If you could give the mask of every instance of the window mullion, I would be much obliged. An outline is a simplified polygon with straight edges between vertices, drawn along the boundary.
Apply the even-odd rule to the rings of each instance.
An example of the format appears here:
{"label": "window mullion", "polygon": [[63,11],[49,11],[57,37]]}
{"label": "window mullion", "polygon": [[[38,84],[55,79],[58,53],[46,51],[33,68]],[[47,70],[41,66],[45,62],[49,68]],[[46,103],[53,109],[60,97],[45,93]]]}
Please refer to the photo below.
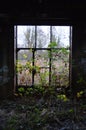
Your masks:
{"label": "window mullion", "polygon": [[35,48],[37,48],[37,26],[35,26]]}
{"label": "window mullion", "polygon": [[[50,51],[49,64],[49,86],[51,86],[51,70],[52,72],[51,68],[51,64],[52,56],[51,47],[50,50],[48,51]],[[52,26],[50,26],[50,42],[52,42]]]}
{"label": "window mullion", "polygon": [[52,54],[51,50],[50,48],[50,52],[49,63],[49,86],[51,86],[51,66]]}
{"label": "window mullion", "polygon": [[50,26],[50,42],[52,42],[52,26]]}
{"label": "window mullion", "polygon": [[[32,67],[34,68],[35,55],[35,53],[37,46],[37,26],[35,26],[35,45],[33,49],[32,50]],[[33,68],[32,73],[32,86],[34,86],[34,77],[35,71],[34,73],[35,70]]]}
{"label": "window mullion", "polygon": [[69,56],[69,85],[71,90],[71,86],[72,76],[72,27],[70,25],[70,32],[69,41],[70,45],[69,50],[70,51]]}
{"label": "window mullion", "polygon": [[33,48],[32,53],[32,68],[33,66],[32,73],[32,86],[34,86],[34,62],[35,54],[35,50]]}
{"label": "window mullion", "polygon": [[[14,46],[16,52],[15,59],[15,66],[17,66],[17,62],[16,62],[18,59],[18,55],[17,42],[17,35],[18,29],[16,25],[15,27],[15,31],[14,29],[15,33],[14,31],[15,42],[15,46],[14,44],[15,48]],[[15,80],[16,84],[17,85],[18,85],[18,81],[17,83],[18,77],[17,72],[16,74],[16,82]],[[15,71],[16,71],[16,70],[15,69]]]}

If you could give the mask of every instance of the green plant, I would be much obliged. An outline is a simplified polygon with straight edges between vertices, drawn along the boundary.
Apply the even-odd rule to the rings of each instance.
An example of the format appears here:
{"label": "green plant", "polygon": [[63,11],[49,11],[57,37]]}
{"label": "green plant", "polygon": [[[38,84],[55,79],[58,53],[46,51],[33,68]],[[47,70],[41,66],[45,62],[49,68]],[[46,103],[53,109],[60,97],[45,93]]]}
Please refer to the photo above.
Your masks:
{"label": "green plant", "polygon": [[18,123],[18,116],[16,115],[14,116],[9,119],[8,118],[7,125],[7,129],[16,130]]}
{"label": "green plant", "polygon": [[46,71],[42,73],[40,73],[40,77],[39,84],[42,86],[48,86],[48,80],[47,79],[49,75],[49,73],[50,72]]}
{"label": "green plant", "polygon": [[68,101],[68,97],[67,99],[66,95],[62,94],[59,94],[58,96],[57,94],[57,98],[64,101]]}
{"label": "green plant", "polygon": [[[52,60],[47,64],[51,64],[51,71],[50,73],[48,69],[43,70],[43,72],[41,72],[41,68],[40,65],[35,65],[37,64],[32,65],[33,61],[35,62],[34,59],[30,59],[29,61],[25,61],[25,62],[24,66],[20,61],[17,61],[17,70],[18,74],[20,72],[24,72],[19,75],[24,77],[24,80],[22,81],[22,85],[24,81],[24,85],[25,84],[29,85],[29,82],[31,82],[32,78],[32,74],[33,75],[35,79],[35,76],[39,76],[38,82],[40,83],[36,84],[34,82],[34,89],[30,88],[29,89],[25,90],[22,88],[18,89],[19,93],[21,93],[21,96],[26,91],[26,95],[32,94],[37,92],[38,94],[38,90],[40,94],[41,93],[43,92],[45,88],[42,87],[45,86],[64,86],[65,84],[66,88],[69,84],[69,75],[68,71],[69,73],[69,68],[67,67],[68,61],[68,57],[69,51],[65,48],[59,48],[58,50],[58,44],[56,42],[52,42],[48,45],[48,49],[49,48],[51,49],[46,52],[48,53],[44,52],[43,53],[39,58],[40,58],[39,61],[42,58],[44,58],[44,62],[48,62],[47,61],[47,59]],[[24,59],[27,59],[27,55],[25,54],[23,54]],[[49,78],[51,75],[51,82],[49,85]],[[59,63],[59,68],[57,68],[56,64]],[[27,77],[27,78],[25,77],[26,75]],[[47,65],[46,63],[44,64]],[[47,58],[46,56],[47,54]],[[26,81],[27,79],[28,81]],[[61,64],[63,65],[60,65]]]}
{"label": "green plant", "polygon": [[22,72],[22,71],[24,68],[22,64],[21,64],[19,60],[17,60],[16,63],[16,73]]}
{"label": "green plant", "polygon": [[18,88],[18,91],[19,95],[23,96],[25,92],[25,89],[23,87],[19,87],[21,88]]}

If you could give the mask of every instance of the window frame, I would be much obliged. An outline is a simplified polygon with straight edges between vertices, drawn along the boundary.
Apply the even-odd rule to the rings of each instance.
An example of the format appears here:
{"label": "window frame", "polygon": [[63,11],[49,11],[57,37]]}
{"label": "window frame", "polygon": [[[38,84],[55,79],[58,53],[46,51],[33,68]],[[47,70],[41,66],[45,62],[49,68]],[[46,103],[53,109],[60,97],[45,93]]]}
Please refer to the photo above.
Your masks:
{"label": "window frame", "polygon": [[[34,66],[34,62],[35,58],[34,53],[35,55],[35,51],[40,50],[49,50],[50,52],[50,54],[53,48],[41,48],[36,48],[37,42],[37,26],[45,26],[45,25],[27,25],[30,26],[35,26],[35,47],[33,48],[27,48],[17,47],[17,26],[21,26],[19,25],[13,26],[15,27],[14,31],[15,30],[14,38],[15,42],[14,40],[15,47],[14,47],[16,51],[15,50],[16,55],[15,53],[15,60],[16,58],[15,63],[15,67],[16,65],[16,61],[18,58],[17,53],[19,52],[17,51],[24,50],[28,50],[32,49],[33,55],[33,59],[32,66]],[[70,27],[70,39],[69,37],[70,43],[69,48],[66,49],[69,49],[69,53],[70,51],[69,56],[69,86],[71,86],[72,74],[71,76],[72,72],[71,74],[72,69],[71,71],[72,65],[72,26],[68,25],[66,25]],[[15,89],[16,87],[15,91],[16,89],[17,91],[18,87],[27,87],[25,86],[29,87],[29,84],[28,86],[26,85],[19,85],[18,86],[17,75],[15,71]],[[49,72],[49,87],[51,84],[51,57],[49,60],[49,68],[48,66]],[[52,26],[60,26],[58,25],[46,25],[48,26],[50,26],[50,42],[52,42]],[[34,74],[32,71],[32,86],[34,86]],[[54,48],[55,49],[61,49],[59,48]],[[60,25],[63,26],[67,26],[65,25]],[[47,67],[42,67],[45,68]]]}

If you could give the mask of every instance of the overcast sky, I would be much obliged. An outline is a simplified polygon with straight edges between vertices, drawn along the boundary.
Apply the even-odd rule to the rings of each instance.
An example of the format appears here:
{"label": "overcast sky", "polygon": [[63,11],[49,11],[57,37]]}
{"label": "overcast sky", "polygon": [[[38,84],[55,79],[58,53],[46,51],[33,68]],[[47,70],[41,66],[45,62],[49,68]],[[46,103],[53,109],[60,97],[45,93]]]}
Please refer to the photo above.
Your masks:
{"label": "overcast sky", "polygon": [[[61,40],[60,38],[62,44],[64,44],[64,46],[69,46],[70,42],[69,44],[70,31],[70,27],[68,26],[55,26],[56,28],[56,33],[57,31],[58,35],[60,35]],[[24,33],[27,29],[28,26],[17,26],[18,29],[17,34],[18,39],[17,40],[19,46],[21,47],[24,43]],[[47,27],[43,26],[45,27],[41,26],[42,30],[46,33],[48,32],[48,29],[44,29]],[[49,26],[48,25],[48,27],[49,27]]]}

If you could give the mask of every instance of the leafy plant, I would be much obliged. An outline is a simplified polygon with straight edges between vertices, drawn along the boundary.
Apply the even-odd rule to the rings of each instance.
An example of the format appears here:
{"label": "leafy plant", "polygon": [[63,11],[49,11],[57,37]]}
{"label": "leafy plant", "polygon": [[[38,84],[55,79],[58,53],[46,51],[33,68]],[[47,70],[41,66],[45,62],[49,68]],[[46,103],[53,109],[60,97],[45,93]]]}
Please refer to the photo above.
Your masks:
{"label": "leafy plant", "polygon": [[57,94],[57,98],[64,101],[68,101],[68,97],[67,99],[66,95],[62,94],[59,94],[58,96]]}
{"label": "leafy plant", "polygon": [[23,87],[19,87],[21,88],[18,88],[18,92],[22,97],[24,95],[25,91],[25,89]]}
{"label": "leafy plant", "polygon": [[[30,85],[29,84],[29,82],[33,82],[31,81],[32,79],[32,75],[33,75],[35,79],[35,76],[39,76],[38,82],[40,83],[36,84],[38,85],[34,84],[34,90],[33,88],[29,88],[26,90],[22,89],[24,88],[19,88],[18,90],[20,94],[26,93],[26,95],[35,94],[36,92],[38,93],[42,93],[46,90],[45,89],[49,90],[47,88],[48,85],[51,89],[51,86],[60,86],[60,87],[65,85],[67,87],[69,84],[69,76],[68,78],[69,74],[69,70],[67,66],[68,62],[68,57],[69,51],[65,48],[58,48],[58,44],[56,42],[52,42],[48,45],[48,49],[49,48],[51,49],[47,51],[47,53],[45,52],[40,56],[38,60],[41,60],[39,59],[44,58],[44,62],[48,62],[47,61],[48,60],[52,59],[51,60],[49,63],[48,61],[49,65],[51,64],[51,72],[48,71],[48,68],[47,70],[43,70],[43,72],[41,72],[41,68],[40,65],[35,65],[37,64],[32,65],[32,64],[34,60],[35,59],[30,59],[29,61],[25,61],[25,64],[22,64],[22,61],[17,61],[17,71],[18,73],[23,71],[23,73],[20,73],[20,76],[23,76],[23,80],[24,84]],[[56,67],[57,63],[61,62],[62,65],[59,65],[59,68]],[[25,54],[23,54],[24,59],[27,59],[27,55]],[[49,78],[51,75],[51,82],[49,85]],[[45,88],[42,86],[46,86]],[[27,77],[27,78],[25,77],[26,75]],[[47,65],[46,63],[44,64]],[[47,54],[47,58],[46,56]],[[29,81],[26,81],[27,80]]]}
{"label": "leafy plant", "polygon": [[19,60],[17,61],[16,62],[16,71],[17,73],[22,72],[23,68],[23,66],[20,62]]}
{"label": "leafy plant", "polygon": [[50,48],[56,48],[57,47],[57,43],[56,42],[52,42],[47,46]]}

